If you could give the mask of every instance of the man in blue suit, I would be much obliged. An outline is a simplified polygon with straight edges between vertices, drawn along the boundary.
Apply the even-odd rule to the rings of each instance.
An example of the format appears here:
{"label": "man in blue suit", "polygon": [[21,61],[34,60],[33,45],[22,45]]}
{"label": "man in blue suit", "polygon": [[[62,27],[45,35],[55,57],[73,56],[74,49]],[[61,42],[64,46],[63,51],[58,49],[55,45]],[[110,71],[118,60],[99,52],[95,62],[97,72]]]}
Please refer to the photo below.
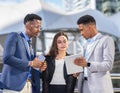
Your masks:
{"label": "man in blue suit", "polygon": [[[40,72],[45,70],[47,66],[46,67],[46,63],[39,60],[38,59],[35,55],[35,53],[33,49],[31,48],[31,44],[27,41],[32,41],[30,40],[34,37],[35,38],[37,37],[39,32],[40,32],[42,18],[39,16],[35,14],[27,14],[24,19],[25,31],[18,34],[19,33],[14,32],[10,33],[7,38],[5,42],[3,57],[3,67],[2,71],[1,82],[2,82],[4,86],[3,91],[3,93],[23,93],[22,91],[23,91],[27,82],[30,82],[32,85],[32,93],[40,93]],[[25,93],[31,93],[31,91],[26,91]],[[39,68],[39,71],[38,69],[36,70],[35,68]]]}

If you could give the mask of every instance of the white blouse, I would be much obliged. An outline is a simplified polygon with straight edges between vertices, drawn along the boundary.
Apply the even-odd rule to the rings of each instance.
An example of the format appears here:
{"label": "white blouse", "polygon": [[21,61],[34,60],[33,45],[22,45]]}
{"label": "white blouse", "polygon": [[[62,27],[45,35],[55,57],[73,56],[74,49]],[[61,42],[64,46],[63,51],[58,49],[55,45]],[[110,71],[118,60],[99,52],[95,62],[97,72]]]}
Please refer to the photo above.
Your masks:
{"label": "white blouse", "polygon": [[50,83],[51,85],[55,84],[53,85],[65,85],[66,83],[65,84],[64,73],[63,69],[64,65],[64,59],[58,59],[60,60],[55,60],[55,69],[52,79]]}

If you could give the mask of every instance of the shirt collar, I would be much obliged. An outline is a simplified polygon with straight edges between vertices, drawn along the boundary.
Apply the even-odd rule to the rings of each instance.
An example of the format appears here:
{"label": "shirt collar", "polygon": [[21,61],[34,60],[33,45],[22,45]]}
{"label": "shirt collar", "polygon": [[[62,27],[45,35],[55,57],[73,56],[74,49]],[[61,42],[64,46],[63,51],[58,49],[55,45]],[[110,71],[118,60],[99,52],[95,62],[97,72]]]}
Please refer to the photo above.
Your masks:
{"label": "shirt collar", "polygon": [[32,39],[30,38],[29,38],[27,34],[24,32],[22,32],[24,36],[26,41],[28,41]]}
{"label": "shirt collar", "polygon": [[97,33],[94,37],[88,39],[87,41],[88,43],[92,43],[92,42],[96,41],[100,34],[101,33]]}

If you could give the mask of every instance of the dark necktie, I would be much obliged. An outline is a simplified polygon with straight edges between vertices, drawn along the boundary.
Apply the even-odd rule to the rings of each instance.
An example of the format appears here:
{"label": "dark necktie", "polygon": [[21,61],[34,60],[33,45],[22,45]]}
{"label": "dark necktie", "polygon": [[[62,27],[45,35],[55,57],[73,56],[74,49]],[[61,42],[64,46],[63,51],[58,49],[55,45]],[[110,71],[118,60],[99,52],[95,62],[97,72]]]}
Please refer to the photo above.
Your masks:
{"label": "dark necktie", "polygon": [[[34,57],[34,54],[32,46],[32,41],[30,40],[28,40],[29,49],[30,53],[30,59],[31,61]],[[30,66],[29,70],[28,79],[31,79],[32,76],[31,71],[32,71]]]}
{"label": "dark necktie", "polygon": [[30,40],[28,40],[29,47],[31,58],[32,60],[34,55],[34,54],[32,46],[32,41]]}

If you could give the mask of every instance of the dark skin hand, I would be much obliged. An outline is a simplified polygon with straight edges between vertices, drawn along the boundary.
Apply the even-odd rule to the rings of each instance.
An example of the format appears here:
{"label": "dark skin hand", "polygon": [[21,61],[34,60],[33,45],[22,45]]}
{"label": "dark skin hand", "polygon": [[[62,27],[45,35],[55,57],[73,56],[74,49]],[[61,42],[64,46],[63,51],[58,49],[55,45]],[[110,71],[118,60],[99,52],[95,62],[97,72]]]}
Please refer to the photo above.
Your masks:
{"label": "dark skin hand", "polygon": [[35,58],[30,62],[29,66],[33,67],[34,68],[38,68],[42,71],[44,71],[47,67],[47,63],[43,61],[40,61],[37,57]]}
{"label": "dark skin hand", "polygon": [[[75,64],[79,66],[86,67],[87,65],[87,63],[84,57],[78,57],[80,58],[76,58],[74,61],[74,65]],[[76,73],[72,75],[75,76],[73,77],[77,77],[80,73]]]}
{"label": "dark skin hand", "polygon": [[45,71],[47,67],[47,65],[46,61],[44,61],[39,69],[42,71]]}
{"label": "dark skin hand", "polygon": [[76,58],[74,61],[74,64],[79,65],[77,66],[87,67],[87,63],[85,58],[83,57],[78,57],[80,58]]}

